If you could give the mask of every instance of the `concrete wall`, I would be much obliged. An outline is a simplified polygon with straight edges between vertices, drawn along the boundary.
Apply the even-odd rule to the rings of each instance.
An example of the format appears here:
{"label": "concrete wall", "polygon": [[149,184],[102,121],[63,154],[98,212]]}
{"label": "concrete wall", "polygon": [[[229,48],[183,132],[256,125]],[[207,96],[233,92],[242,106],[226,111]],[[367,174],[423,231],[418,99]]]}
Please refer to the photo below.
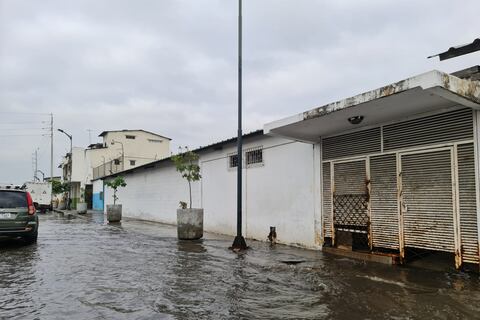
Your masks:
{"label": "concrete wall", "polygon": [[[127,186],[118,190],[117,194],[119,198],[118,203],[123,205],[123,216],[171,224],[176,224],[176,211],[179,206],[179,201],[184,201],[188,202],[189,197],[187,181],[182,178],[175,168],[172,162],[168,161],[155,168],[146,169],[141,168],[133,173],[124,175]],[[193,207],[200,207],[200,182],[192,184]],[[113,204],[113,190],[105,186],[105,204]]]}
{"label": "concrete wall", "polygon": [[[314,168],[313,145],[295,142],[277,138],[264,136],[258,139],[251,140],[244,142],[244,149],[263,147],[263,165],[244,166],[243,173],[243,228],[245,237],[266,241],[270,226],[276,226],[278,241],[282,243],[311,247],[315,247],[314,214]],[[212,152],[201,156],[202,178],[202,198],[206,217],[204,224],[206,230],[225,234],[236,235],[236,169],[228,169],[228,155],[236,152],[236,146],[232,145],[220,151]]]}
{"label": "concrete wall", "polygon": [[93,182],[93,193],[92,198],[93,196],[92,202],[92,206],[94,210],[104,210],[104,203],[103,184],[103,180],[97,180]]}
{"label": "concrete wall", "polygon": [[[244,167],[243,172],[244,185],[243,200],[243,231],[247,238],[266,240],[270,226],[276,226],[278,242],[308,247],[317,247],[316,238],[315,221],[319,219],[320,209],[319,189],[316,183],[318,172],[315,168],[319,159],[315,159],[315,148],[311,145],[273,137],[261,136],[256,138],[252,138],[244,140],[244,149],[263,147],[263,164]],[[123,204],[124,216],[176,224],[176,212],[179,200],[188,200],[188,189],[186,181],[181,177],[169,160],[155,168],[141,169],[125,175],[127,187],[119,191],[119,203]],[[204,227],[206,231],[232,235],[236,234],[236,168],[229,168],[228,162],[230,154],[235,153],[236,148],[233,143],[221,150],[201,152],[199,162],[203,179],[193,187],[193,206],[205,208]],[[105,198],[107,204],[112,203],[111,190],[106,190]]]}

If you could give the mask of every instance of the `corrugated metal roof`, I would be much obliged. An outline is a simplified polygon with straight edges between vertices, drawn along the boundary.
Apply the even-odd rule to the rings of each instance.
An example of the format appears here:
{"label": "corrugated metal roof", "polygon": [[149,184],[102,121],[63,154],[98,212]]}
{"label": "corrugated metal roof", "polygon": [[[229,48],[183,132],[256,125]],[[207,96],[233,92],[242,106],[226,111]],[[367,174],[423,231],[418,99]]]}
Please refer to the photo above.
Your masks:
{"label": "corrugated metal roof", "polygon": [[[204,146],[201,146],[195,149],[190,150],[196,153],[200,153],[209,150],[220,150],[226,145],[234,143],[237,141],[237,137],[234,137],[227,139]],[[99,180],[110,177],[114,177],[123,174],[130,173],[136,170],[144,168],[151,168],[160,163],[171,161],[171,157],[168,157],[155,161],[136,167],[109,175],[97,179],[93,179],[92,181]],[[247,139],[263,135],[263,130],[259,129],[243,135],[242,138]]]}

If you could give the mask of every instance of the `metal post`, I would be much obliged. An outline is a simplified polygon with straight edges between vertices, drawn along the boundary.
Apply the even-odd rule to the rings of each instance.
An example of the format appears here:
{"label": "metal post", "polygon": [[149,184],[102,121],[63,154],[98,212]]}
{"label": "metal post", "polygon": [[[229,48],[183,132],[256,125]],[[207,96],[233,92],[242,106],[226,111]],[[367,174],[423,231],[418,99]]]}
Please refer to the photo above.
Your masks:
{"label": "metal post", "polygon": [[238,5],[238,125],[237,148],[237,234],[232,245],[231,249],[236,251],[240,250],[244,250],[248,248],[245,240],[242,234],[242,0],[238,0]]}
{"label": "metal post", "polygon": [[73,141],[72,136],[69,136],[70,142],[70,165],[69,184],[69,189],[67,206],[68,205],[67,209],[71,210],[71,204],[72,184],[73,164]]}
{"label": "metal post", "polygon": [[38,166],[38,149],[39,148],[35,149],[35,164],[34,171],[35,169],[34,176],[34,183],[37,180],[39,180],[37,176]]}
{"label": "metal post", "polygon": [[[53,113],[51,113],[50,116],[50,127],[51,141],[50,156],[51,160],[50,167],[50,181],[53,187],[53,169],[54,171],[53,164],[53,121]],[[51,191],[51,209],[53,209],[54,194]]]}

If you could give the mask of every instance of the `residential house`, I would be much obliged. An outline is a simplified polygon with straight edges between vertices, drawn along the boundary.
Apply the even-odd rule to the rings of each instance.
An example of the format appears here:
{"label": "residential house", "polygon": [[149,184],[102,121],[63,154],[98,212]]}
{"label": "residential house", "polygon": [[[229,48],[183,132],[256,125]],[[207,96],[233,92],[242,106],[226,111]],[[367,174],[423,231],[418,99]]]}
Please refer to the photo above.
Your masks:
{"label": "residential house", "polygon": [[89,207],[98,210],[103,210],[103,184],[98,182],[95,187],[92,180],[117,172],[143,165],[170,156],[170,138],[165,137],[154,133],[143,130],[118,130],[116,131],[104,131],[99,135],[103,140],[102,142],[89,145],[86,149],[78,147],[74,147],[72,151],[72,155],[68,154],[64,159],[62,164],[64,181],[69,181],[71,174],[72,188],[72,206],[74,209],[82,194]]}

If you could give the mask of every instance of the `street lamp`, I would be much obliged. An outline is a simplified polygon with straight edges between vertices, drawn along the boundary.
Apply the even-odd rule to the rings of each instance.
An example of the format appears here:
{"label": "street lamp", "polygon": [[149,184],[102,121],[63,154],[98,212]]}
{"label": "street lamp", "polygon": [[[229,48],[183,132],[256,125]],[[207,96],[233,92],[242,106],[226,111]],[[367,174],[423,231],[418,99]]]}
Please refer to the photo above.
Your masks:
{"label": "street lamp", "polygon": [[58,129],[58,131],[64,134],[69,138],[70,142],[70,159],[69,163],[70,165],[69,184],[69,190],[67,200],[67,208],[70,209],[70,202],[72,190],[72,186],[71,179],[72,181],[73,163],[73,140],[72,135],[68,134],[68,133],[61,129]]}
{"label": "street lamp", "polygon": [[111,145],[115,145],[113,144],[117,143],[121,144],[122,150],[122,172],[125,168],[125,159],[124,146],[122,142],[114,140],[112,140],[111,143]]}
{"label": "street lamp", "polygon": [[42,181],[45,181],[45,174],[39,169],[37,169],[36,172],[40,172],[42,175]]}
{"label": "street lamp", "polygon": [[238,0],[238,5],[238,125],[237,148],[237,219],[237,234],[232,245],[231,249],[235,251],[244,250],[248,248],[245,240],[242,234],[242,0]]}

